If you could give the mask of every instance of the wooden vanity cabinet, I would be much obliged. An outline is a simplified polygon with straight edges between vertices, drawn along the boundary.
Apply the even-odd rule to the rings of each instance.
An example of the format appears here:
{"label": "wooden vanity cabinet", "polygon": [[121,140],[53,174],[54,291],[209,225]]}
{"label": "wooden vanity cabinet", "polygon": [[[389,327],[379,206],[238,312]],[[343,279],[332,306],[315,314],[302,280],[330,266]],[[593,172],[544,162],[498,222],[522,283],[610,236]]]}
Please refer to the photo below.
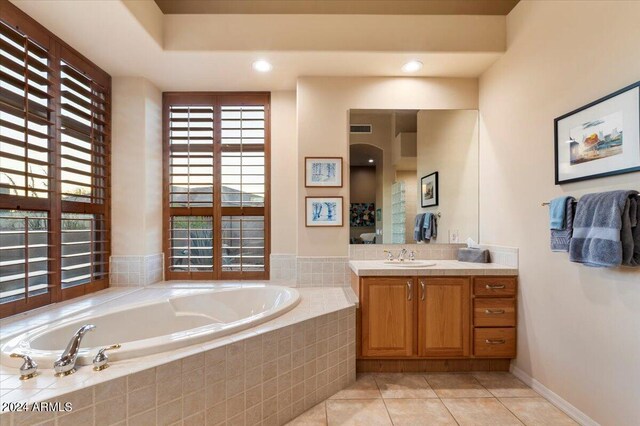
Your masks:
{"label": "wooden vanity cabinet", "polygon": [[361,305],[361,348],[362,356],[371,357],[405,357],[414,355],[415,315],[415,298],[416,294],[415,279],[411,277],[373,277],[367,278],[361,289],[360,295]]}
{"label": "wooden vanity cabinet", "polygon": [[357,314],[357,351],[359,359],[380,360],[376,368],[401,359],[404,364],[388,364],[390,368],[404,368],[408,366],[407,362],[438,362],[449,360],[477,360],[489,358],[496,361],[506,361],[499,365],[508,366],[508,359],[516,356],[517,295],[517,278],[513,276],[429,277],[358,277],[353,275],[352,286],[361,301]]}
{"label": "wooden vanity cabinet", "polygon": [[418,357],[467,357],[470,353],[470,278],[429,278],[423,277],[418,279],[419,294],[417,319],[418,327]]}

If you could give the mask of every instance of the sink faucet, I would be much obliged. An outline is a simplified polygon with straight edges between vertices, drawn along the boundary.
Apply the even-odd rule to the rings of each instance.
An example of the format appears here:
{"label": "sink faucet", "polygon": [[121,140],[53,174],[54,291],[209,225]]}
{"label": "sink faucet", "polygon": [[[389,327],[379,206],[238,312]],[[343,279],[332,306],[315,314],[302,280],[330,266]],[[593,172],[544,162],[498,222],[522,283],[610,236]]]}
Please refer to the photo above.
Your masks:
{"label": "sink faucet", "polygon": [[406,248],[402,248],[398,256],[398,260],[402,262],[406,259],[404,258],[407,253],[407,249]]}
{"label": "sink faucet", "polygon": [[387,261],[393,261],[394,259],[393,252],[392,254],[391,250],[384,250],[387,256]]}
{"label": "sink faucet", "polygon": [[80,348],[80,344],[84,336],[87,332],[96,329],[95,325],[89,324],[83,326],[74,334],[65,350],[59,358],[54,363],[55,376],[64,376],[72,374],[76,371],[75,366],[77,358]]}

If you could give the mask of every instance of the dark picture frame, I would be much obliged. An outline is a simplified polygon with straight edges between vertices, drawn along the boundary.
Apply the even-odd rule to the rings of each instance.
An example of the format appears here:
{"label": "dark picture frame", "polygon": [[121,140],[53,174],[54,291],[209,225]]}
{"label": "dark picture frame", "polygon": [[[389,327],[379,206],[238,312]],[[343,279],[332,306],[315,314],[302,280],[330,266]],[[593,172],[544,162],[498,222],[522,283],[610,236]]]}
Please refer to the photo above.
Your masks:
{"label": "dark picture frame", "polygon": [[[432,173],[421,178],[420,186],[421,202],[421,207],[425,208],[428,207],[438,206],[439,202],[439,174],[437,171]],[[432,195],[429,198],[425,198],[430,195]]]}
{"label": "dark picture frame", "polygon": [[[554,144],[555,184],[557,185],[635,172],[640,171],[640,81],[639,81],[554,119]],[[633,108],[637,108],[637,112],[625,110],[617,111],[617,107],[611,110],[624,117],[624,128],[620,129],[614,128],[610,133],[605,134],[601,131],[597,133],[598,126],[605,122],[607,118],[612,116],[603,117],[604,112],[598,112],[593,108],[599,106],[604,102],[617,98],[621,108],[625,106],[622,96],[634,91],[638,94],[638,102],[625,101]],[[583,129],[593,126],[593,134],[582,140],[575,139],[570,131],[567,139],[567,125],[563,125],[565,120],[573,118],[582,112]],[[575,177],[568,176],[562,170],[575,165],[580,166],[587,163],[593,169],[602,169],[593,173],[577,172]],[[621,155],[620,160],[630,165],[614,169],[607,170],[607,163],[601,160]],[[593,109],[592,116],[584,113]],[[591,145],[588,149],[584,149],[587,142]],[[626,153],[631,147],[631,154]],[[626,137],[632,138],[628,143]],[[629,116],[633,120],[629,124]],[[564,153],[560,153],[564,145]],[[599,136],[604,135],[604,140]],[[566,144],[570,145],[567,150]],[[569,158],[567,162],[567,151]],[[616,142],[614,146],[612,140]]]}

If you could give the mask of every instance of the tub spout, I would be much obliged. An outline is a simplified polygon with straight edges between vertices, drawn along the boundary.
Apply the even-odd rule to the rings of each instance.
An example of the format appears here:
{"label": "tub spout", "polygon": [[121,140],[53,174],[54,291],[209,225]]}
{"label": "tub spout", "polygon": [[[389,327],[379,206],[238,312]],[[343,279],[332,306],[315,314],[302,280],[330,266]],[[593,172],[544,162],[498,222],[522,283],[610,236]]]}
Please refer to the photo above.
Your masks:
{"label": "tub spout", "polygon": [[81,327],[73,336],[62,354],[54,363],[55,376],[65,376],[75,372],[75,366],[82,339],[87,332],[96,329],[95,325],[88,324]]}

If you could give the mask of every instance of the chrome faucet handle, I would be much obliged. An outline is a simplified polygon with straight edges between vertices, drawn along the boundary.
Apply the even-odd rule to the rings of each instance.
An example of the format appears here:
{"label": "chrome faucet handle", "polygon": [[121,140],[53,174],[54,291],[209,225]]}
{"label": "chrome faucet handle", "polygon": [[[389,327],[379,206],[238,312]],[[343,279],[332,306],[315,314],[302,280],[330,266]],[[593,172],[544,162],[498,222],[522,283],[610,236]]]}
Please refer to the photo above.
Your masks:
{"label": "chrome faucet handle", "polygon": [[80,349],[80,345],[83,338],[86,333],[95,329],[97,327],[92,324],[86,324],[79,329],[72,337],[65,350],[59,358],[54,363],[55,376],[59,377],[62,376],[66,376],[72,374],[76,371],[75,366]]}
{"label": "chrome faucet handle", "polygon": [[16,358],[22,358],[24,361],[19,370],[20,372],[20,380],[27,380],[32,378],[38,375],[37,370],[39,365],[28,355],[24,354],[12,353],[9,357]]}
{"label": "chrome faucet handle", "polygon": [[97,353],[93,360],[93,371],[101,371],[109,367],[108,360],[109,360],[108,356],[105,352],[108,350],[113,350],[121,348],[121,344],[115,344],[107,347],[101,348]]}
{"label": "chrome faucet handle", "polygon": [[409,253],[409,259],[410,261],[414,261],[416,260],[415,258],[416,252],[414,250],[410,250]]}
{"label": "chrome faucet handle", "polygon": [[385,252],[387,256],[387,261],[393,261],[394,259],[393,252],[392,254],[391,250],[384,250],[384,254]]}

